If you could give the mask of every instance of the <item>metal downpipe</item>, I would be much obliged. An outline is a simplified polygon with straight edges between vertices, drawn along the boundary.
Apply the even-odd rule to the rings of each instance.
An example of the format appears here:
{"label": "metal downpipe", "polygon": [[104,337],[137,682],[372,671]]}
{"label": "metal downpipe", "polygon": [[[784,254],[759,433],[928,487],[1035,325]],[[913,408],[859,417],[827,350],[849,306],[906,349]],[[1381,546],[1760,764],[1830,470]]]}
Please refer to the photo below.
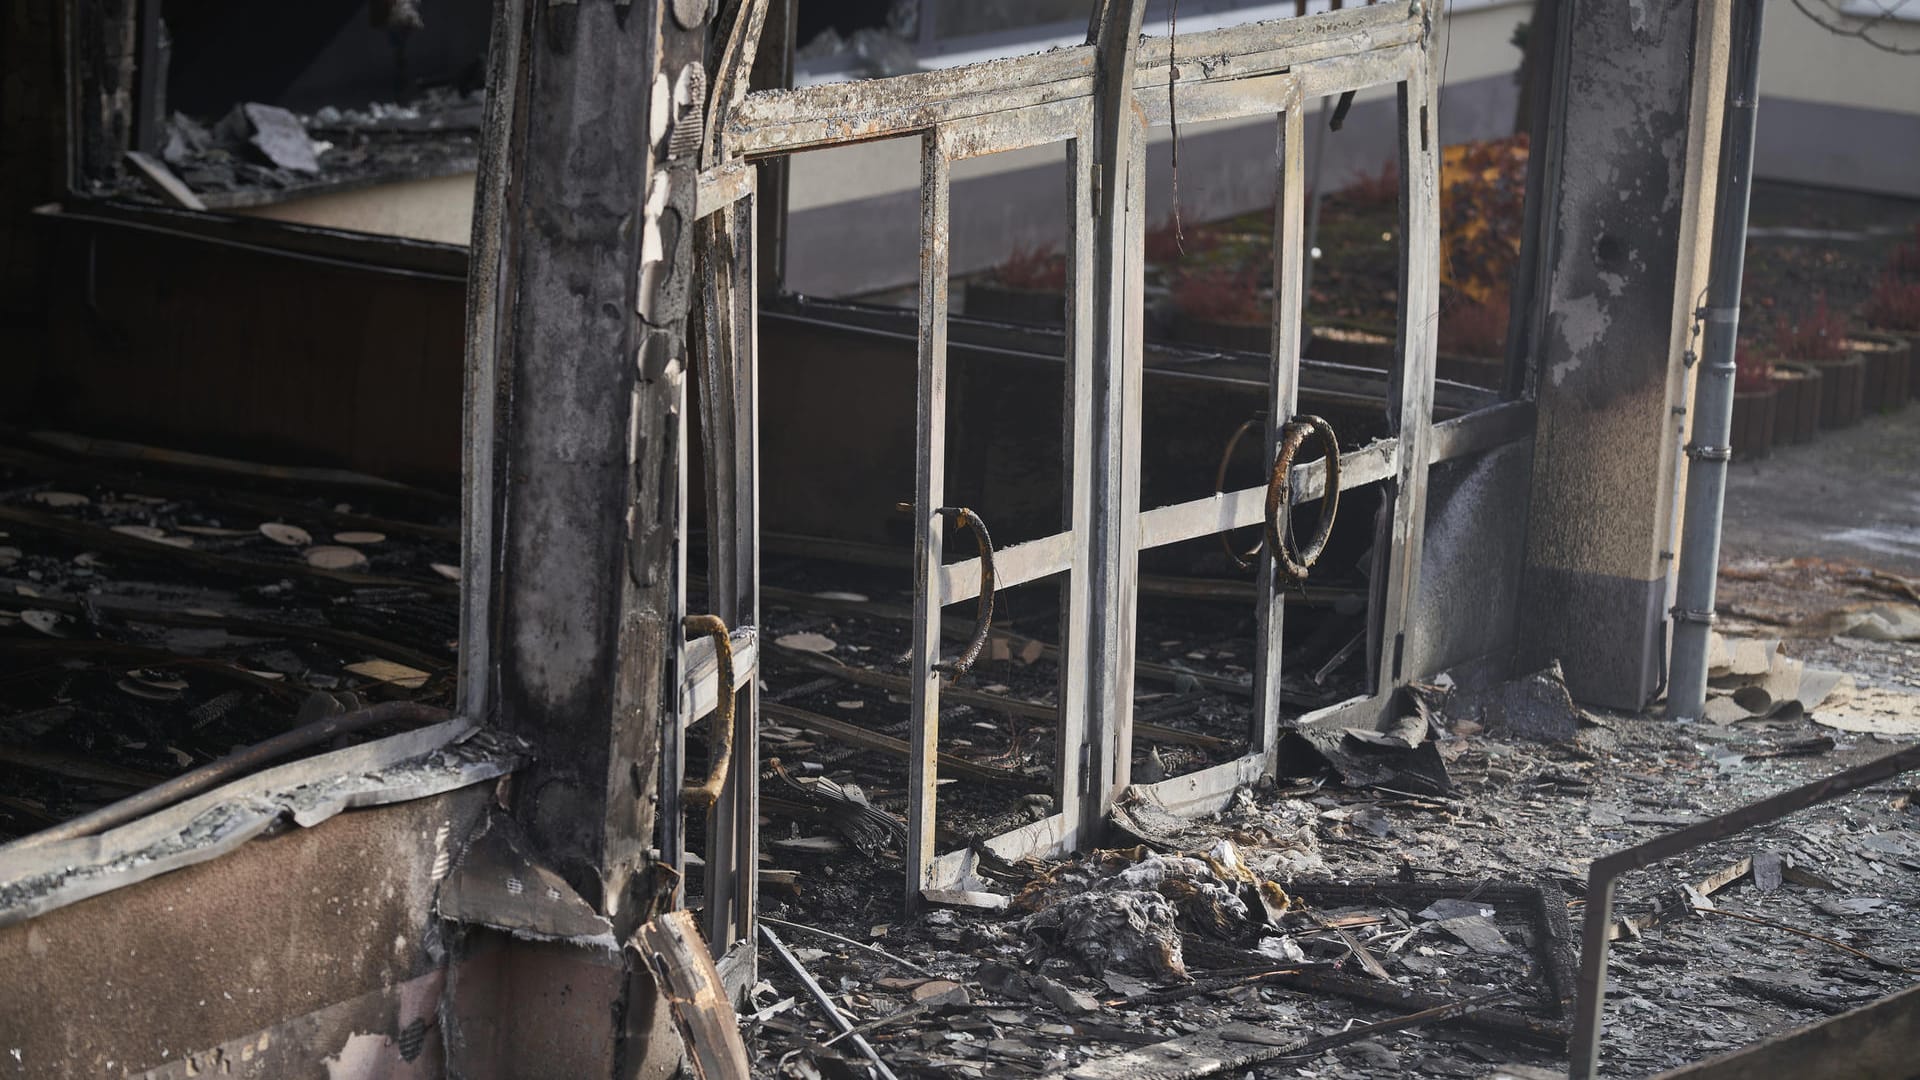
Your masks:
{"label": "metal downpipe", "polygon": [[1727,91],[1706,306],[1697,314],[1706,323],[1694,397],[1692,436],[1685,450],[1690,460],[1684,508],[1684,524],[1677,578],[1667,716],[1688,722],[1702,717],[1706,692],[1708,642],[1712,628],[1734,399],[1735,353],[1756,125],[1762,0],[1734,0]]}

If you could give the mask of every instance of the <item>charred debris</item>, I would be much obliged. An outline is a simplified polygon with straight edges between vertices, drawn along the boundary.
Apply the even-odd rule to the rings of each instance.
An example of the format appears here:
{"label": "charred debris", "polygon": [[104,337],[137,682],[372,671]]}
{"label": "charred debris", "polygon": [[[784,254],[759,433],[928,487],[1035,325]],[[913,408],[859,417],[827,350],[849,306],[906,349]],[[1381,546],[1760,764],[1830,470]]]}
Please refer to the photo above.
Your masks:
{"label": "charred debris", "polygon": [[453,176],[473,171],[478,161],[481,116],[484,106],[481,93],[445,88],[404,103],[373,103],[355,109],[326,105],[304,115],[276,105],[254,102],[238,104],[222,116],[198,119],[176,111],[168,117],[159,155],[140,154],[125,182],[127,195],[196,208],[245,208],[301,196],[406,180]]}
{"label": "charred debris", "polygon": [[[1138,786],[1115,804],[1103,845],[1064,859],[1000,858],[984,840],[1051,813],[1049,719],[1058,648],[1017,628],[1034,618],[1004,611],[964,692],[955,695],[941,759],[943,843],[974,852],[965,878],[912,918],[899,913],[907,736],[890,656],[905,614],[884,598],[896,575],[861,564],[786,555],[769,566],[762,694],[760,978],[734,1008],[699,987],[719,984],[691,919],[649,929],[690,1053],[763,1076],[1305,1075],[1335,1077],[1560,1075],[1580,993],[1580,926],[1590,910],[1586,867],[1596,854],[1667,836],[1784,786],[1882,756],[1877,744],[1920,725],[1903,700],[1782,654],[1777,639],[1730,638],[1714,649],[1712,724],[1692,728],[1576,706],[1556,668],[1481,685],[1447,676],[1406,687],[1390,726],[1288,731],[1272,778],[1240,787],[1199,817],[1168,813],[1152,785],[1235,756],[1247,708],[1244,668],[1207,604],[1149,605],[1154,660],[1141,666]],[[44,434],[5,447],[6,717],[0,824],[29,843],[107,828],[278,760],[444,720],[455,653],[450,584],[459,577],[447,506],[428,493],[345,473],[301,473]],[[1908,985],[1920,947],[1908,914],[1920,850],[1911,840],[1914,790],[1895,779],[1697,849],[1623,880],[1608,925],[1615,1024],[1605,1045],[1617,1067],[1658,1072],[1787,1026],[1844,1014]],[[1830,591],[1798,620],[1882,604],[1914,583],[1829,567]],[[1322,700],[1303,674],[1303,709]],[[479,901],[442,897],[443,913]]]}
{"label": "charred debris", "polygon": [[[897,1074],[959,1076],[1305,1075],[1339,1077],[1561,1075],[1581,987],[1578,929],[1589,910],[1586,865],[1595,853],[1659,838],[1739,807],[1771,789],[1885,755],[1884,748],[1814,721],[1847,716],[1848,691],[1815,690],[1706,732],[1573,707],[1553,670],[1474,691],[1446,683],[1413,687],[1394,730],[1290,733],[1274,781],[1237,790],[1217,813],[1183,820],[1139,794],[1115,805],[1110,845],[1070,860],[1005,862],[977,843],[973,881],[915,920],[870,899],[895,865],[885,838],[842,809],[850,790],[864,813],[889,801],[884,774],[802,727],[777,720],[766,735],[783,784],[794,768],[825,774],[805,791],[769,799],[773,877],[762,904],[787,945],[768,957],[743,1015],[757,1072],[773,1075]],[[1845,1013],[1910,984],[1915,936],[1884,909],[1905,910],[1917,862],[1910,837],[1913,790],[1896,782],[1779,823],[1771,821],[1630,877],[1620,888],[1609,924],[1613,1008],[1627,1014],[1605,1033],[1609,1067],[1650,1074],[1737,1047],[1762,1033]],[[1760,644],[1716,667],[1716,700],[1731,700],[1797,666]]]}
{"label": "charred debris", "polygon": [[293,473],[74,438],[13,438],[1,449],[0,570],[9,584],[0,599],[0,624],[7,636],[0,757],[9,774],[0,806],[0,833],[18,839],[217,763],[234,751],[385,703],[415,703],[420,713],[393,712],[354,729],[327,730],[222,775],[237,776],[273,761],[415,726],[450,707],[457,627],[452,606],[459,559],[450,499],[345,473]]}

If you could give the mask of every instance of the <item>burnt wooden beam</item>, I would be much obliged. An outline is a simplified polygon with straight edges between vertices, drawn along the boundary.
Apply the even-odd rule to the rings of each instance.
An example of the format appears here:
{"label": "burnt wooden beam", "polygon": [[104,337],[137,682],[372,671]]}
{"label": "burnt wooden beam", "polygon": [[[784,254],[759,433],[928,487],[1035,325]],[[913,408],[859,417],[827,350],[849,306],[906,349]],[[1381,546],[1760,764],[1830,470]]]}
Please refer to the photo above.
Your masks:
{"label": "burnt wooden beam", "polygon": [[[665,748],[677,748],[687,319],[699,157],[706,98],[707,4],[506,1],[499,8],[493,37],[469,293],[462,709],[530,741],[536,759],[515,781],[514,812],[541,860],[563,876],[624,941],[671,900],[671,875],[652,873]],[[669,1050],[655,1037],[660,1005],[650,972],[630,963],[617,1001],[613,1075],[637,1076]]]}
{"label": "burnt wooden beam", "polygon": [[695,153],[672,154],[674,110],[650,111],[655,92],[672,92],[669,71],[703,82],[704,25],[681,27],[663,4],[505,4],[495,34],[493,76],[476,228],[469,353],[469,549],[491,557],[473,560],[463,620],[472,652],[463,678],[464,706],[535,742],[539,763],[523,779],[518,808],[529,835],[558,871],[625,935],[641,920],[641,896],[630,897],[653,835],[659,737],[671,700],[667,668],[680,630],[672,624],[677,516],[678,426]]}
{"label": "burnt wooden beam", "polygon": [[697,1080],[733,1080],[750,1076],[751,1069],[735,1011],[724,995],[722,981],[691,914],[683,911],[668,912],[639,929],[630,946],[651,970],[667,1000],[686,1049],[686,1058]]}
{"label": "burnt wooden beam", "polygon": [[114,179],[119,174],[124,154],[133,147],[137,67],[140,40],[140,0],[76,0],[68,12],[67,27],[69,113],[72,133],[69,186],[76,191],[90,191]]}
{"label": "burnt wooden beam", "polygon": [[1073,282],[1092,295],[1083,331],[1091,347],[1091,371],[1074,373],[1075,445],[1087,449],[1085,471],[1075,462],[1075,502],[1086,506],[1085,520],[1076,512],[1073,530],[1084,537],[1086,639],[1085,721],[1078,731],[1061,730],[1060,761],[1073,763],[1059,803],[1082,841],[1100,836],[1110,804],[1131,781],[1132,697],[1138,574],[1140,436],[1142,375],[1145,164],[1136,146],[1145,142],[1144,119],[1135,111],[1133,79],[1145,6],[1140,0],[1107,0],[1094,16],[1090,37],[1096,65],[1090,218],[1075,223],[1094,235],[1087,276]]}
{"label": "burnt wooden beam", "polygon": [[[911,754],[911,746],[905,741],[810,711],[771,702],[760,706],[764,715],[860,749],[906,758]],[[938,764],[942,773],[1026,791],[1043,791],[1047,783],[1009,768],[981,765],[945,751],[938,753]]]}

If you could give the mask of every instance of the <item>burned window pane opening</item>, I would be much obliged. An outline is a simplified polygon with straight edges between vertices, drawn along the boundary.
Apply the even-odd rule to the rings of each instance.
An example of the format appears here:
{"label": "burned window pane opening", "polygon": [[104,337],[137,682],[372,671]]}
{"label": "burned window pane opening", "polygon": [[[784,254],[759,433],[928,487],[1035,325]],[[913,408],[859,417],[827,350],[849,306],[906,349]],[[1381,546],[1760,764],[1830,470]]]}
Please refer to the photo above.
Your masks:
{"label": "burned window pane opening", "polygon": [[[294,12],[197,0],[171,0],[102,11],[103,31],[130,41],[138,51],[131,57],[109,57],[100,78],[132,82],[124,98],[105,100],[101,114],[87,113],[77,186],[97,195],[158,195],[168,202],[195,209],[263,207],[381,184],[427,181],[470,174],[477,163],[490,15],[484,5],[406,0],[304,6]],[[315,220],[325,207],[274,212],[287,220]],[[442,186],[441,195],[461,203],[467,197],[458,187]],[[125,160],[110,151],[115,134],[127,140]],[[367,228],[365,210],[353,227]]]}

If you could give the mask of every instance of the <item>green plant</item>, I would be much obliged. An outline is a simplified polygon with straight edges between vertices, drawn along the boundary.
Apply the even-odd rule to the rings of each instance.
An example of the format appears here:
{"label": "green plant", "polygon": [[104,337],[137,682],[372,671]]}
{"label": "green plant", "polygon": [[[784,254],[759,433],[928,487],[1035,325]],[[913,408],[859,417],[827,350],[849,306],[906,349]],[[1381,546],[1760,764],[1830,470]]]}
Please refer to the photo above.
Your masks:
{"label": "green plant", "polygon": [[1770,358],[1760,350],[1738,347],[1735,356],[1735,388],[1737,392],[1750,392],[1763,391],[1773,386],[1775,380],[1773,364]]}
{"label": "green plant", "polygon": [[1819,363],[1841,360],[1848,354],[1846,319],[1830,309],[1824,292],[1816,292],[1811,308],[1799,319],[1778,318],[1774,327],[1774,350],[1787,359]]}
{"label": "green plant", "polygon": [[1865,314],[1869,324],[1877,328],[1905,333],[1920,333],[1920,280],[1904,280],[1892,271],[1882,276],[1865,308]]}
{"label": "green plant", "polygon": [[1266,323],[1270,318],[1269,308],[1259,293],[1257,276],[1251,269],[1217,266],[1177,274],[1170,289],[1174,304],[1182,311],[1193,318],[1217,322],[1249,325]]}
{"label": "green plant", "polygon": [[1030,249],[1017,245],[1009,257],[995,268],[992,275],[997,282],[1009,288],[1048,292],[1064,291],[1066,283],[1066,264],[1064,256],[1055,252],[1052,246],[1043,244]]}

